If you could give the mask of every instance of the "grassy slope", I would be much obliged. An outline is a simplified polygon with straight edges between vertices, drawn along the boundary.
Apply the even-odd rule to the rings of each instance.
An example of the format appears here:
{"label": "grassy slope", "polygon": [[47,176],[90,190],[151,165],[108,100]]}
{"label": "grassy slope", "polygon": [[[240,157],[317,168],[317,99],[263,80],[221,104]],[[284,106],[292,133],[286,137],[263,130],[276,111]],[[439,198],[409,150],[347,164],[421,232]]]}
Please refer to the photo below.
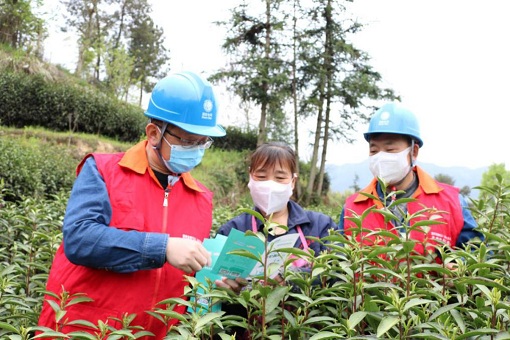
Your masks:
{"label": "grassy slope", "polygon": [[[195,177],[209,188],[215,193],[215,202],[222,205],[236,206],[241,201],[246,199],[246,191],[244,187],[243,178],[247,177],[246,169],[245,154],[233,151],[226,151],[212,147],[211,149],[207,150],[201,165],[192,172]],[[93,152],[121,152],[126,150],[133,145],[106,138],[102,136],[78,133],[67,133],[51,131],[46,129],[34,127],[27,127],[19,129],[1,126],[0,133],[0,138],[16,138],[31,139],[34,143],[46,145],[50,147],[57,145],[66,146],[77,162],[88,153]]]}

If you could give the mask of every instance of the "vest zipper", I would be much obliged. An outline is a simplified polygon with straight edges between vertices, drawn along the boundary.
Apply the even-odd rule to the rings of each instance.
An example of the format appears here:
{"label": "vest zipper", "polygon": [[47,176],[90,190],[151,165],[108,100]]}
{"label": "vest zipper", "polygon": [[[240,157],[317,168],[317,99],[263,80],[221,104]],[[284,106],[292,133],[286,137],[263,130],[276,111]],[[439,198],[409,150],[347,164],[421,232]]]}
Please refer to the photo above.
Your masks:
{"label": "vest zipper", "polygon": [[[168,185],[164,192],[163,209],[163,210],[162,233],[166,233],[167,229],[168,211],[168,198],[171,190],[171,186],[169,185]],[[158,268],[157,270],[156,268],[156,282],[155,291],[153,295],[153,300],[151,305],[156,307],[156,296],[158,296],[159,289],[160,285],[162,271],[163,269],[162,268]],[[150,318],[148,328],[150,329],[152,322],[153,318]]]}
{"label": "vest zipper", "polygon": [[162,231],[164,233],[166,233],[167,228],[168,210],[168,199],[171,189],[169,185],[165,190],[163,204],[163,212]]}

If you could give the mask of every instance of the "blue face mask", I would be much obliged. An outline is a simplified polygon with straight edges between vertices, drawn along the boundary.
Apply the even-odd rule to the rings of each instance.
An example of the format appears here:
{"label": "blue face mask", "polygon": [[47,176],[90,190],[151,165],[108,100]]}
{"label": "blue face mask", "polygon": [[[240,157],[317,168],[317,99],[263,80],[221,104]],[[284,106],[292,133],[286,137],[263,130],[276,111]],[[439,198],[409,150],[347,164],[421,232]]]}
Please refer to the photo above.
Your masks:
{"label": "blue face mask", "polygon": [[177,145],[172,145],[164,138],[163,138],[167,144],[171,149],[170,158],[167,160],[163,159],[166,167],[172,172],[179,174],[191,171],[195,167],[200,164],[206,150],[202,147],[198,146],[190,148]]}

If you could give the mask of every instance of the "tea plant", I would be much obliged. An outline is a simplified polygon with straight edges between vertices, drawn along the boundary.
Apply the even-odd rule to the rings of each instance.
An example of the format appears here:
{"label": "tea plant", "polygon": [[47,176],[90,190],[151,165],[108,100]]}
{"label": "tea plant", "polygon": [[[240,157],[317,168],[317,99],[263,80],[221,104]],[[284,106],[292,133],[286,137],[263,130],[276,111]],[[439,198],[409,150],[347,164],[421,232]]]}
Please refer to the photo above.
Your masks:
{"label": "tea plant", "polygon": [[[281,273],[285,281],[283,285],[271,278],[272,268],[266,268],[263,276],[253,280],[251,287],[238,294],[216,287],[210,282],[205,285],[190,277],[190,284],[182,299],[167,299],[147,314],[168,325],[168,339],[231,339],[233,329],[245,328],[253,339],[329,339],[342,338],[365,339],[383,338],[400,339],[510,339],[510,229],[510,186],[500,179],[498,186],[477,188],[482,192],[479,200],[472,200],[472,212],[485,238],[483,242],[468,243],[463,249],[454,249],[438,244],[436,252],[442,259],[441,264],[434,261],[435,253],[420,255],[413,252],[415,242],[406,236],[414,228],[425,229],[437,221],[426,207],[414,215],[402,216],[406,228],[402,238],[382,231],[371,232],[370,237],[386,241],[378,247],[364,246],[353,237],[334,232],[318,242],[324,242],[328,250],[320,254],[313,254],[297,249],[284,250],[311,263],[308,271],[293,270],[289,260]],[[2,199],[7,194],[3,188],[0,199],[0,339],[66,338],[83,339],[132,339],[151,335],[132,323],[134,315],[126,314],[116,321],[120,326],[116,328],[104,323],[95,324],[82,320],[65,320],[66,302],[54,305],[55,316],[63,322],[87,325],[92,332],[63,334],[61,329],[50,330],[36,327],[43,299],[46,280],[56,250],[61,241],[61,225],[68,195],[60,194],[48,199],[25,198],[15,203]],[[196,297],[199,287],[213,303],[242,305],[246,312],[245,316],[199,311],[193,301],[184,297]],[[215,212],[215,224],[220,225],[237,213],[231,210],[218,208]],[[387,220],[396,219],[395,209],[384,208],[373,212],[383,214]],[[86,296],[59,296],[60,301],[72,301],[87,304]],[[272,227],[270,221],[265,221],[264,232],[252,235],[265,240]],[[182,315],[172,311],[176,305],[183,305],[192,311]],[[368,212],[352,218],[361,231],[361,222]],[[428,216],[421,223],[412,222],[417,215]],[[248,256],[242,250],[237,255]]]}

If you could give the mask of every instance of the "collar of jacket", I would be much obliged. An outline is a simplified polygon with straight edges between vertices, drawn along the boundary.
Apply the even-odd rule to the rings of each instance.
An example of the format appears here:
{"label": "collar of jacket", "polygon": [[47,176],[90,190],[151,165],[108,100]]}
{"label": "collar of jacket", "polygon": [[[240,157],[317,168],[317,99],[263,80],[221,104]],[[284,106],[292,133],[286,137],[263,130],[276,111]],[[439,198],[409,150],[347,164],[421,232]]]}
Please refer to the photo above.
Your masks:
{"label": "collar of jacket", "polygon": [[[416,191],[412,196],[415,197],[422,192],[426,194],[434,194],[439,192],[443,190],[433,178],[419,166],[415,166],[412,170],[416,172],[419,182],[419,186]],[[369,185],[359,192],[367,193],[374,196],[377,196],[377,178],[373,178]],[[355,202],[361,202],[367,200],[371,198],[359,193],[354,201]]]}
{"label": "collar of jacket", "polygon": [[[149,171],[150,175],[155,181],[159,183],[153,171],[149,166],[148,160],[146,152],[146,147],[148,142],[149,141],[145,140],[138,143],[127,150],[122,158],[119,163],[120,166],[140,174],[143,174],[147,171]],[[189,172],[181,174],[181,178],[186,186],[191,189],[200,192],[205,191],[201,189],[196,182]]]}

